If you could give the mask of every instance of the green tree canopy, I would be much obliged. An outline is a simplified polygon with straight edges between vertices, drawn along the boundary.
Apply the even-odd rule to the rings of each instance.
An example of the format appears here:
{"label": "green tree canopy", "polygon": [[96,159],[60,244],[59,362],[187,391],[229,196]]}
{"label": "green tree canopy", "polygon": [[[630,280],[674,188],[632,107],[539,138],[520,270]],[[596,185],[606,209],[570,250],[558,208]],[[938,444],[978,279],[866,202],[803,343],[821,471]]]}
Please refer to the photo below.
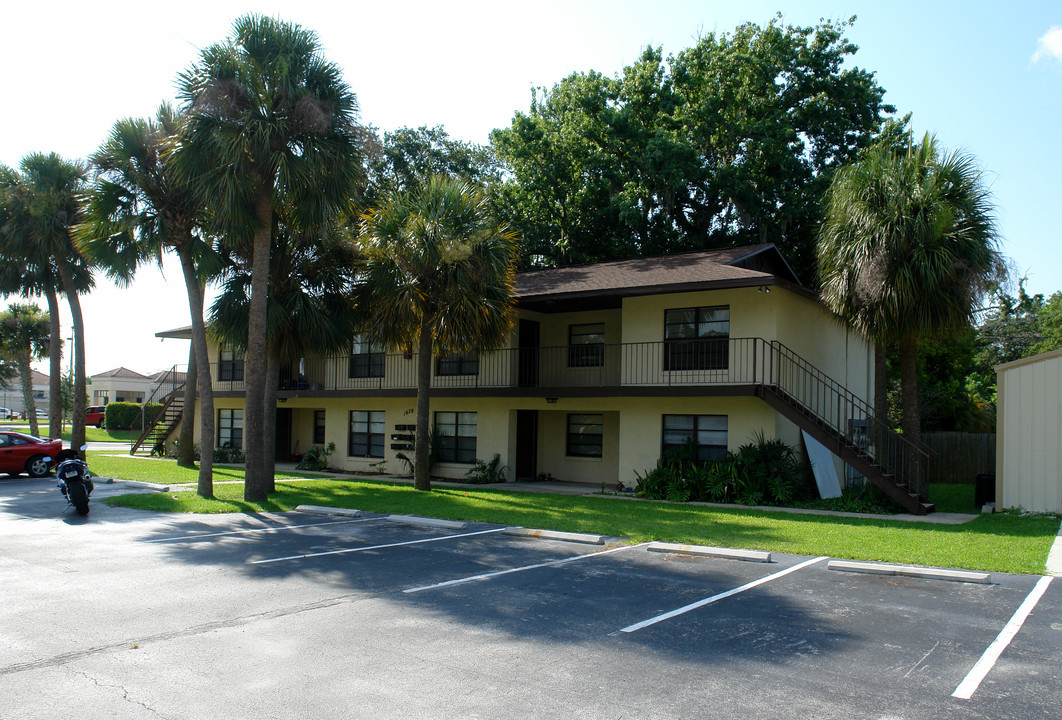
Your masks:
{"label": "green tree canopy", "polygon": [[814,27],[790,27],[777,18],[764,27],[746,23],[731,34],[708,34],[692,47],[665,59],[660,49],[647,48],[638,61],[611,79],[593,71],[573,74],[549,89],[535,90],[529,113],[517,112],[510,127],[492,133],[493,146],[513,175],[498,191],[498,203],[526,243],[530,265],[577,263],[752,242],[775,242],[802,276],[810,281],[814,268],[814,234],[821,215],[819,201],[836,167],[855,160],[860,150],[873,142],[894,109],[883,102],[884,92],[870,72],[841,64],[858,49],[843,36],[851,22],[824,22]]}

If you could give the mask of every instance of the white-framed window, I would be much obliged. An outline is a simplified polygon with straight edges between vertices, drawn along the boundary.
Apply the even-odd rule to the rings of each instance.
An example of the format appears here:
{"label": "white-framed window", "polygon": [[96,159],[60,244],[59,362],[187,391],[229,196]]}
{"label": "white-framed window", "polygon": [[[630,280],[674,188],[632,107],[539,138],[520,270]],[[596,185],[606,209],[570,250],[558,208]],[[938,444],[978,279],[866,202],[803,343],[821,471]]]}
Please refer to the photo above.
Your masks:
{"label": "white-framed window", "polygon": [[238,351],[230,345],[222,345],[219,351],[219,371],[218,380],[226,382],[243,381],[244,377],[244,356],[242,351]]}
{"label": "white-framed window", "polygon": [[242,448],[243,442],[244,409],[219,409],[217,424],[217,447],[225,447]]}
{"label": "white-framed window", "polygon": [[385,411],[350,411],[350,418],[348,449],[348,457],[363,457],[380,458],[384,457]]}

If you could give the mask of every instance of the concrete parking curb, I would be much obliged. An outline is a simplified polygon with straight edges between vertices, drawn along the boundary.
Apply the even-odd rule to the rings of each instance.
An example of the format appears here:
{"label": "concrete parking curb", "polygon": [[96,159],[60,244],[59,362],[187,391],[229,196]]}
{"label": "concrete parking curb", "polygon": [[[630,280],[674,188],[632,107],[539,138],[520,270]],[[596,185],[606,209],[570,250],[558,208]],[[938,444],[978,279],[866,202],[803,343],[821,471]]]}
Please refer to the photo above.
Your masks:
{"label": "concrete parking curb", "polygon": [[832,570],[871,574],[902,576],[960,582],[987,584],[991,582],[990,574],[975,572],[883,564],[879,563],[866,563],[843,561],[830,561],[827,565],[828,570]]}
{"label": "concrete parking curb", "polygon": [[[130,487],[154,490],[160,492],[167,492],[170,490],[170,486],[138,481],[119,481],[126,486]],[[113,478],[110,482],[114,482]]]}
{"label": "concrete parking curb", "polygon": [[518,536],[557,540],[597,545],[605,545],[605,536],[599,535],[548,530],[519,527],[508,527],[502,532],[505,534]]}
{"label": "concrete parking curb", "polygon": [[336,515],[354,517],[361,516],[362,510],[310,505],[300,505],[295,508],[296,511],[300,511],[321,514]]}
{"label": "concrete parking curb", "polygon": [[450,529],[462,529],[466,527],[467,523],[459,521],[455,521],[418,516],[406,515],[390,515],[385,518],[390,521],[406,524],[445,528]]}
{"label": "concrete parking curb", "polygon": [[711,557],[739,560],[743,561],[767,563],[771,562],[771,553],[760,551],[715,547],[656,542],[652,542],[647,546],[647,550],[653,552],[675,553]]}

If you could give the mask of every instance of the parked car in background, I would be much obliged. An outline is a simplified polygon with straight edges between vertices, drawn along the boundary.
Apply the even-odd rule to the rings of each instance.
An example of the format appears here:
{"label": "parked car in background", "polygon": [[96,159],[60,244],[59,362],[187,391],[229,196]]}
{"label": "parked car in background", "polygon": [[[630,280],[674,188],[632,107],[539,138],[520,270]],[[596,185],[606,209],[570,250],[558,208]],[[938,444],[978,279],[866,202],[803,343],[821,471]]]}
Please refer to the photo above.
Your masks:
{"label": "parked car in background", "polygon": [[98,428],[102,428],[105,423],[105,406],[91,406],[86,409],[85,422],[86,425],[93,425]]}
{"label": "parked car in background", "polygon": [[26,473],[31,477],[45,477],[55,465],[54,459],[62,447],[61,439],[46,440],[23,433],[8,431],[0,431],[0,473],[15,475]]}
{"label": "parked car in background", "polygon": [[7,419],[13,419],[14,413],[9,408],[0,407],[0,420]]}

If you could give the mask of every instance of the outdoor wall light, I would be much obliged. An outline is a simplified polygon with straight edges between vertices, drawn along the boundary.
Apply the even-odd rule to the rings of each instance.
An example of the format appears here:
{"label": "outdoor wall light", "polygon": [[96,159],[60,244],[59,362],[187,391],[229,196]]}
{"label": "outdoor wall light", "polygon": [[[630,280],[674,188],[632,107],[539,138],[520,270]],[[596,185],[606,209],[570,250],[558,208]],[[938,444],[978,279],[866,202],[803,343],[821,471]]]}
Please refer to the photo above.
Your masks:
{"label": "outdoor wall light", "polygon": [[758,288],[758,292],[763,293],[769,294],[770,293],[770,289],[768,286],[762,285]]}

